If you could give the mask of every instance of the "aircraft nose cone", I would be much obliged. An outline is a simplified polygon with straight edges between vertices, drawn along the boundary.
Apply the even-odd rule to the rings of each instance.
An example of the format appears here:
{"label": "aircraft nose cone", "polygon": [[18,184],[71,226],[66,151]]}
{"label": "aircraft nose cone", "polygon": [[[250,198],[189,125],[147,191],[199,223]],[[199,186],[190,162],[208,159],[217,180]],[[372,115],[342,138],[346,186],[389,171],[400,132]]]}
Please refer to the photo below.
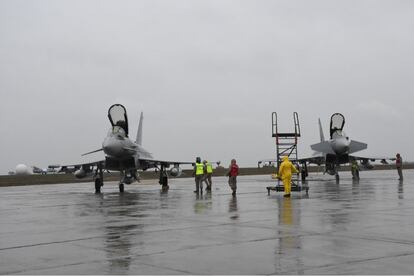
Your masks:
{"label": "aircraft nose cone", "polygon": [[338,149],[338,150],[340,153],[344,153],[348,152],[349,148],[349,147],[345,145],[341,145]]}
{"label": "aircraft nose cone", "polygon": [[110,156],[118,156],[122,154],[122,147],[120,143],[116,141],[112,140],[106,140],[103,145],[103,149],[105,153],[106,154]]}
{"label": "aircraft nose cone", "polygon": [[342,140],[337,141],[337,143],[335,145],[335,152],[338,154],[346,154],[349,150],[349,145],[348,141],[344,140],[340,139]]}

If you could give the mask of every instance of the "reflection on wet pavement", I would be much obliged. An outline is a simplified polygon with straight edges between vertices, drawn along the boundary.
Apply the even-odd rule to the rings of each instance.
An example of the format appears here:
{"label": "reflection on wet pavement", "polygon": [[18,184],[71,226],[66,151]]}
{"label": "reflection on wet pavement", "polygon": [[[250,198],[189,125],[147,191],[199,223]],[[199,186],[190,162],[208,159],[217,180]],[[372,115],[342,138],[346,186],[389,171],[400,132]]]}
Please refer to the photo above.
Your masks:
{"label": "reflection on wet pavement", "polygon": [[412,181],[414,171],[406,170],[404,183],[397,181],[394,171],[379,171],[361,172],[361,179],[357,181],[351,179],[351,175],[343,174],[339,183],[328,176],[320,174],[311,175],[308,182],[310,188],[309,195],[294,192],[292,198],[284,198],[282,193],[273,192],[268,196],[265,187],[273,183],[269,176],[243,176],[238,178],[238,195],[233,197],[224,176],[214,178],[215,188],[212,192],[197,196],[193,192],[193,179],[171,179],[169,191],[161,191],[156,181],[151,185],[129,185],[121,196],[117,191],[117,183],[106,183],[101,195],[93,195],[93,185],[81,183],[75,184],[0,188],[0,274],[368,274],[414,274],[412,263],[414,256],[414,188]]}
{"label": "reflection on wet pavement", "polygon": [[239,218],[238,210],[237,201],[237,196],[232,196],[229,201],[229,210],[230,218],[235,220]]}

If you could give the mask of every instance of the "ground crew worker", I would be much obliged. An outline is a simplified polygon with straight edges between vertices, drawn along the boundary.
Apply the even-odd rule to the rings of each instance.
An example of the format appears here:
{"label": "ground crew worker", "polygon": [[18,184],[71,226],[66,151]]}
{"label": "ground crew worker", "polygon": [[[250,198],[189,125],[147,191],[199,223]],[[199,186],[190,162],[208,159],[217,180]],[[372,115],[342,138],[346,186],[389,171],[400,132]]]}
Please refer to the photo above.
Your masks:
{"label": "ground crew worker", "polygon": [[211,163],[206,160],[203,161],[205,168],[205,172],[203,182],[206,182],[206,191],[211,191],[212,185],[212,177],[213,169]]}
{"label": "ground crew worker", "polygon": [[193,192],[198,194],[201,190],[201,193],[203,193],[203,186],[202,181],[204,177],[204,165],[205,164],[201,163],[201,159],[202,158],[198,157],[196,158],[196,162],[194,166],[193,175],[195,178],[195,180],[196,190]]}
{"label": "ground crew worker", "polygon": [[402,166],[402,161],[403,163],[401,155],[398,152],[396,155],[396,167],[398,172],[399,178],[399,180],[403,181]]}
{"label": "ground crew worker", "polygon": [[302,164],[302,165],[300,169],[301,175],[302,182],[303,181],[307,180],[306,179],[307,176],[308,178],[308,171],[306,162],[305,162],[303,163]]}
{"label": "ground crew worker", "polygon": [[280,166],[279,171],[279,176],[282,180],[284,185],[285,194],[284,197],[290,197],[291,187],[291,183],[292,173],[299,173],[299,172],[296,168],[289,160],[288,156],[283,156],[283,161]]}
{"label": "ground crew worker", "polygon": [[355,180],[359,180],[359,169],[360,171],[358,164],[356,160],[353,160],[351,164],[352,179],[353,178]]}
{"label": "ground crew worker", "polygon": [[233,192],[232,193],[233,197],[234,196],[236,195],[237,185],[237,177],[239,172],[239,168],[237,164],[235,159],[232,159],[229,168],[227,175],[229,178],[228,183]]}

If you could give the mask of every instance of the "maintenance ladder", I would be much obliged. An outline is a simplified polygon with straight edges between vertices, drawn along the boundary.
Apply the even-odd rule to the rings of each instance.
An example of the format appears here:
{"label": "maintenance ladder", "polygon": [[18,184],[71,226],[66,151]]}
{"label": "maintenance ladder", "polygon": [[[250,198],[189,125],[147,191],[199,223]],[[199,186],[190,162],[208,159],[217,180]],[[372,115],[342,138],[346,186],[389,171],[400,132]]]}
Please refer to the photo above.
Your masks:
{"label": "maintenance ladder", "polygon": [[[301,136],[300,131],[300,127],[299,120],[297,112],[293,112],[294,124],[294,132],[287,133],[279,132],[278,127],[277,113],[273,111],[272,116],[272,137],[274,137],[276,141],[276,151],[277,171],[278,173],[281,162],[284,156],[288,156],[290,161],[298,168],[298,155],[297,150],[298,138]],[[302,188],[299,184],[299,177],[296,173],[292,177],[292,182],[291,191],[302,191]],[[282,183],[278,179],[278,184],[274,187],[267,187],[268,193],[269,195],[271,190],[280,191],[284,191],[284,187]]]}

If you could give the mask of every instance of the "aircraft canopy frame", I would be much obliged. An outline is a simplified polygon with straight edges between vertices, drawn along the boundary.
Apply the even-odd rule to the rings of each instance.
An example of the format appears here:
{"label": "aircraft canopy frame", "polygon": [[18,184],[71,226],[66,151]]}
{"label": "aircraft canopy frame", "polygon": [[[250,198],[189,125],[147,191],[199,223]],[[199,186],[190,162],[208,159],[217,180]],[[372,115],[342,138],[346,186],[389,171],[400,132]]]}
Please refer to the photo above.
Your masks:
{"label": "aircraft canopy frame", "polygon": [[330,125],[330,135],[331,139],[333,138],[333,134],[339,131],[341,134],[345,123],[345,117],[340,113],[335,113],[331,116]]}
{"label": "aircraft canopy frame", "polygon": [[124,106],[120,104],[113,104],[108,110],[108,117],[110,121],[113,128],[118,127],[122,128],[125,132],[127,138],[128,136],[128,121],[127,114],[126,110]]}

